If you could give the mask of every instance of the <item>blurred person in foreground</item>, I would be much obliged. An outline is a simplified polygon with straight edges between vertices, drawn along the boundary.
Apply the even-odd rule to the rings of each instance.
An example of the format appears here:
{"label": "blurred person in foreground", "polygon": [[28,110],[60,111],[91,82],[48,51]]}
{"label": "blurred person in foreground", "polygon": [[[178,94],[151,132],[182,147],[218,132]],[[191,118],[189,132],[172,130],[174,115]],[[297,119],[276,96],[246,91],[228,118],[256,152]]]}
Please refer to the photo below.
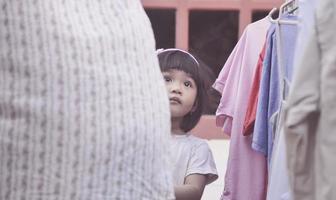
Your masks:
{"label": "blurred person in foreground", "polygon": [[0,7],[0,147],[0,199],[23,200],[42,200],[57,199],[61,200],[150,199],[174,199],[171,171],[168,161],[168,142],[170,131],[170,117],[168,100],[155,52],[155,43],[150,25],[139,0],[88,1],[90,0],[73,1],[47,0],[10,1],[0,0]]}

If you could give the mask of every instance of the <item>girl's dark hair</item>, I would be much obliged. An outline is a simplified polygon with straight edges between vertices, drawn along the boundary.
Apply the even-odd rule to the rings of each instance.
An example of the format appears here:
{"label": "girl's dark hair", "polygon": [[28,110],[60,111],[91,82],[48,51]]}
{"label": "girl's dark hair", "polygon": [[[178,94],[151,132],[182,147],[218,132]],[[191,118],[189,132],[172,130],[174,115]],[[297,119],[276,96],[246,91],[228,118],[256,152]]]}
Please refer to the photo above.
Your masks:
{"label": "girl's dark hair", "polygon": [[158,57],[161,71],[163,72],[172,69],[180,70],[188,73],[195,82],[197,87],[197,94],[196,99],[194,105],[197,108],[193,112],[189,112],[183,119],[180,127],[183,131],[187,132],[196,126],[200,119],[202,115],[204,103],[204,84],[202,78],[201,80],[199,65],[197,61],[188,53],[177,49],[175,50],[168,50],[170,51],[165,50],[158,53]]}

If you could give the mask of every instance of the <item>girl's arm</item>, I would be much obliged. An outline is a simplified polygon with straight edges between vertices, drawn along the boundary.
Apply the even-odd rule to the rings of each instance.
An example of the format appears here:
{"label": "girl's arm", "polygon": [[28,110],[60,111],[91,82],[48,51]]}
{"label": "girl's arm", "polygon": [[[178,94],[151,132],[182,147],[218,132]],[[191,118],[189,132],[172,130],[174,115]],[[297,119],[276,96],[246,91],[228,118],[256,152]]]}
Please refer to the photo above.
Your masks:
{"label": "girl's arm", "polygon": [[204,188],[206,184],[206,179],[207,181],[206,175],[198,174],[191,174],[185,178],[185,181],[184,185],[179,186],[175,186],[174,191],[175,189],[175,192],[176,200],[200,200],[202,196]]}

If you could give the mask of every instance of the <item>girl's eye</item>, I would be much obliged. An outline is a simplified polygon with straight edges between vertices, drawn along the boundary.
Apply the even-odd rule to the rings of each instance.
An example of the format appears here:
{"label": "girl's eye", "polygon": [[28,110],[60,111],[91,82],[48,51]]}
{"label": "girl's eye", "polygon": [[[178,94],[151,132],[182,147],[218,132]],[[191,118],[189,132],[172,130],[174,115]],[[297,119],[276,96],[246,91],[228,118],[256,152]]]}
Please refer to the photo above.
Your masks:
{"label": "girl's eye", "polygon": [[185,83],[184,81],[184,85],[187,87],[192,87],[192,83],[190,81],[186,81]]}
{"label": "girl's eye", "polygon": [[166,77],[165,75],[164,80],[167,82],[171,82],[171,78],[170,77]]}

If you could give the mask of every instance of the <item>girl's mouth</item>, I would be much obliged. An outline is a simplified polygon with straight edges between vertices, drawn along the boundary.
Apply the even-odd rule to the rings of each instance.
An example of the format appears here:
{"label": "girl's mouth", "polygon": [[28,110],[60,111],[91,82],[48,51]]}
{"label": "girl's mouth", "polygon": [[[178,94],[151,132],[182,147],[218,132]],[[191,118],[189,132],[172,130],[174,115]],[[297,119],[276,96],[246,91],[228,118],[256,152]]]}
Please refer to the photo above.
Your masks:
{"label": "girl's mouth", "polygon": [[181,104],[181,100],[179,98],[175,97],[173,97],[169,98],[170,102],[173,103]]}

